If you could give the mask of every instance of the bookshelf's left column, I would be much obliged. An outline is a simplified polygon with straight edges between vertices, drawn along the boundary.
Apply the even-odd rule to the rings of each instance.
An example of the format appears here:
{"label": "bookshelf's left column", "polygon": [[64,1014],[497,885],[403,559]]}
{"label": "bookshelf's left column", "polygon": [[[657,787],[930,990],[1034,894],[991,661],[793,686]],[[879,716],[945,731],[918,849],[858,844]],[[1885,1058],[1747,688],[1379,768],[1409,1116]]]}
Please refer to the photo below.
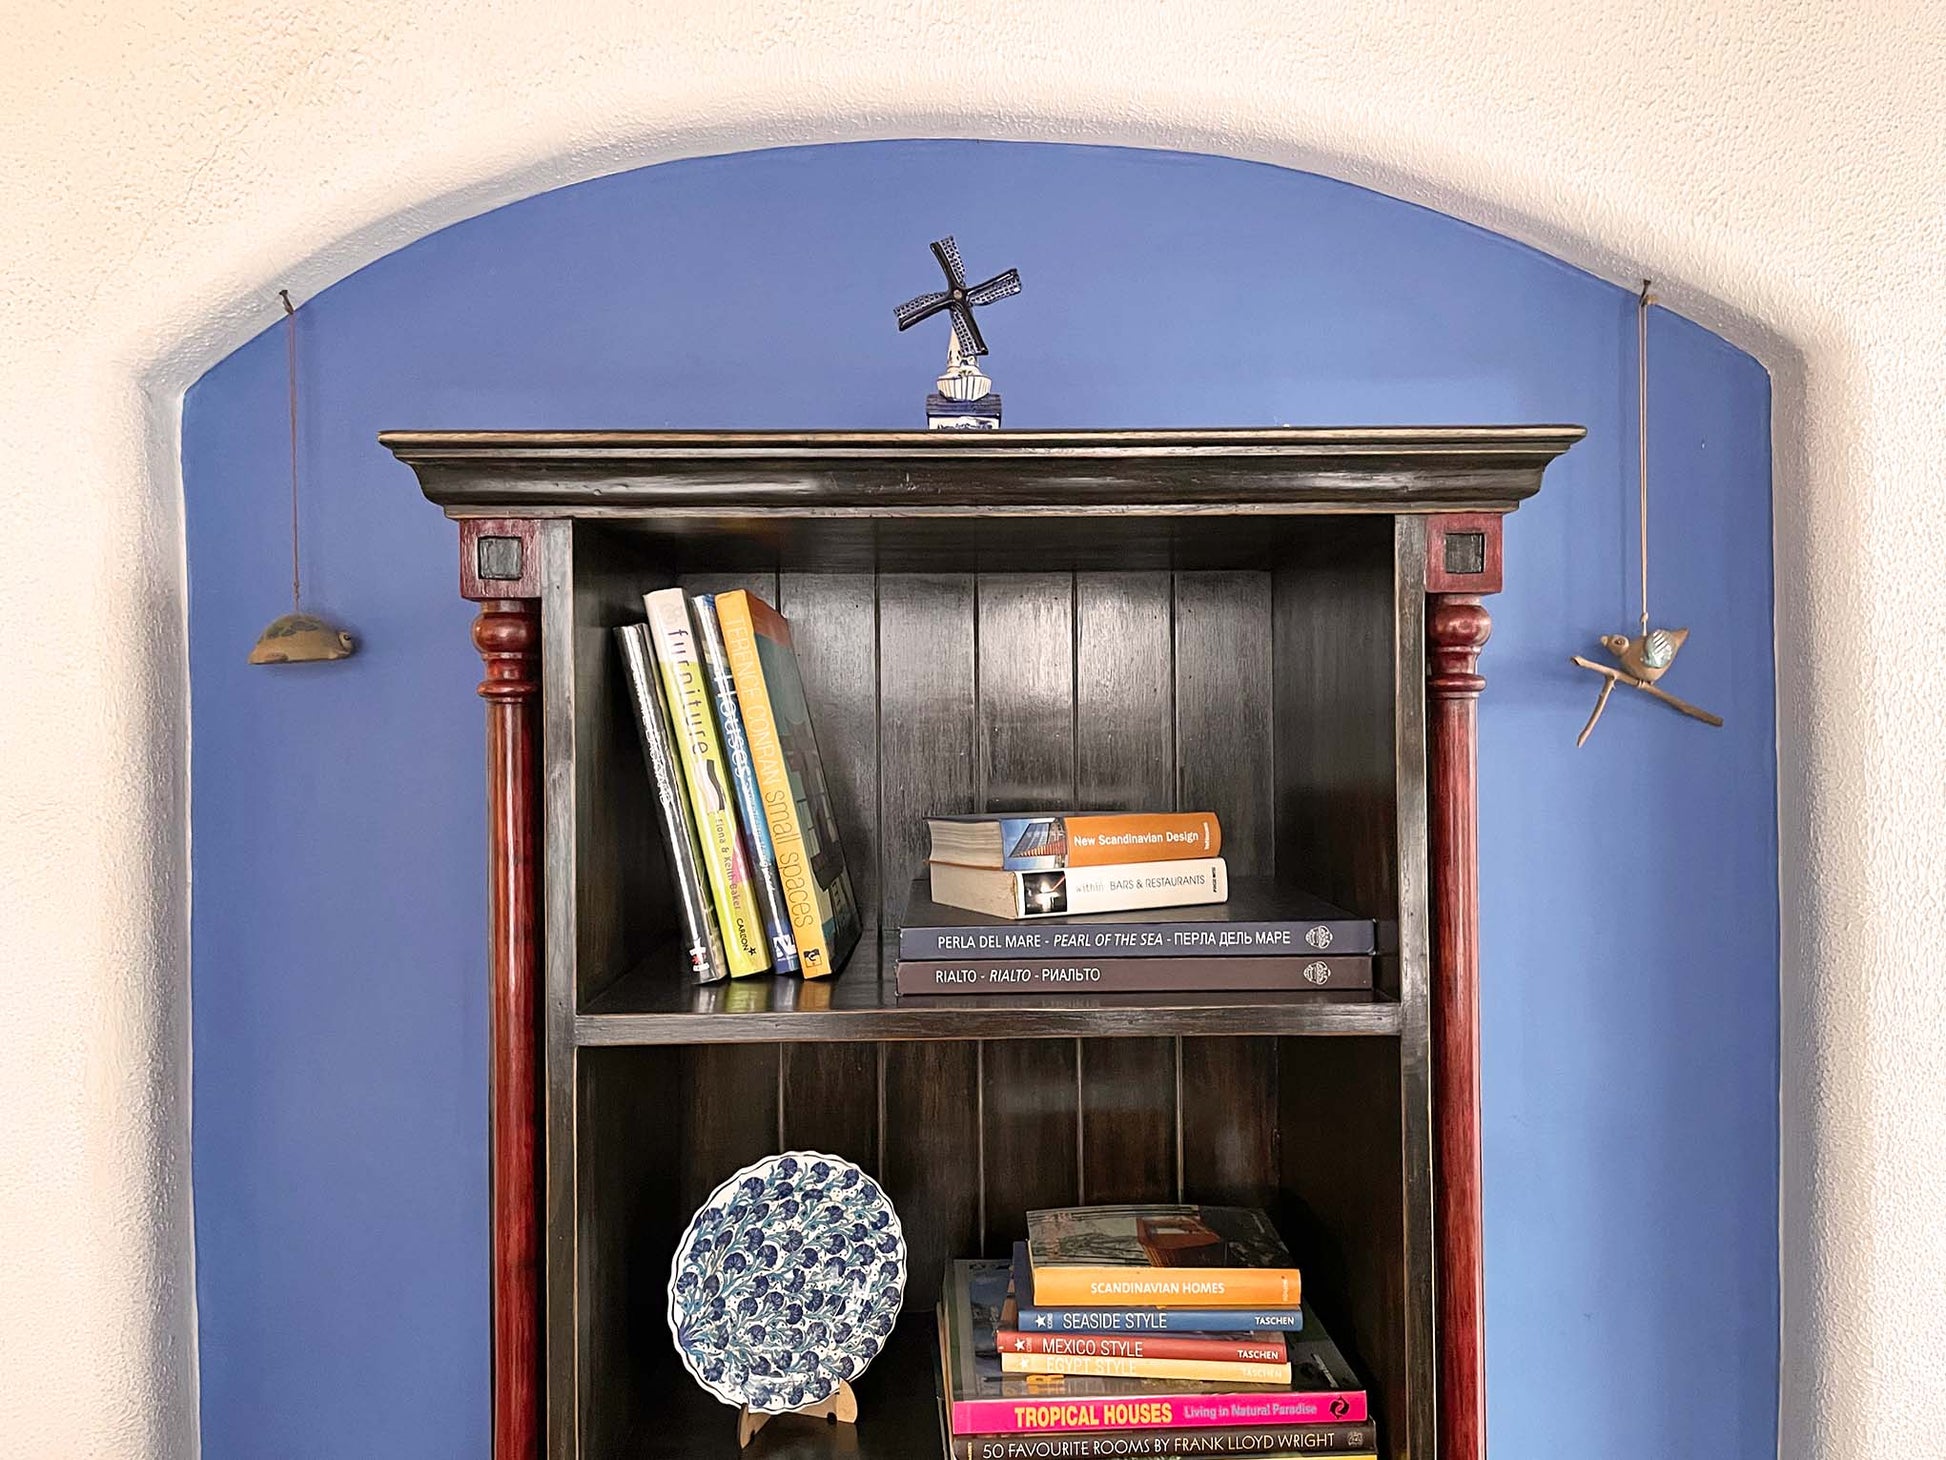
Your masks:
{"label": "bookshelf's left column", "polygon": [[492,1399],[492,1460],[539,1460],[541,1425],[541,1170],[538,994],[540,975],[541,830],[539,809],[540,561],[537,523],[516,518],[461,521],[461,594],[480,605],[471,635],[486,669],[477,693],[486,701],[488,956],[490,987],[490,1111]]}

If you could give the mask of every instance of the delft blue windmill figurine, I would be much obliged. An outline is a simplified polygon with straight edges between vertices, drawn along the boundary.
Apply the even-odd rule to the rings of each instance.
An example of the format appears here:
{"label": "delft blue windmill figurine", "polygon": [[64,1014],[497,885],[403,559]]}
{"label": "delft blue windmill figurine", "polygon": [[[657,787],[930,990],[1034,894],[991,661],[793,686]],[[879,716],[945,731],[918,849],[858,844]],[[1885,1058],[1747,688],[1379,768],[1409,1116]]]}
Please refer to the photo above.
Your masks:
{"label": "delft blue windmill figurine", "polygon": [[930,245],[945,277],[947,288],[918,296],[897,307],[895,314],[900,331],[942,312],[950,315],[952,326],[946,371],[937,379],[938,390],[927,398],[928,428],[965,430],[998,429],[1001,423],[1001,397],[992,391],[991,380],[978,367],[978,358],[989,351],[973,313],[974,309],[1021,292],[1018,271],[1013,268],[969,288],[954,239],[949,236]]}
{"label": "delft blue windmill figurine", "polygon": [[1601,645],[1617,662],[1615,667],[1572,655],[1572,663],[1599,674],[1603,681],[1594,708],[1577,740],[1577,746],[1585,745],[1618,683],[1640,691],[1702,722],[1721,728],[1723,720],[1665,691],[1657,685],[1690,635],[1688,629],[1651,628],[1648,607],[1648,406],[1647,337],[1648,310],[1653,302],[1649,281],[1645,280],[1637,302],[1638,346],[1638,511],[1640,566],[1640,631],[1635,637],[1613,633],[1600,638]]}

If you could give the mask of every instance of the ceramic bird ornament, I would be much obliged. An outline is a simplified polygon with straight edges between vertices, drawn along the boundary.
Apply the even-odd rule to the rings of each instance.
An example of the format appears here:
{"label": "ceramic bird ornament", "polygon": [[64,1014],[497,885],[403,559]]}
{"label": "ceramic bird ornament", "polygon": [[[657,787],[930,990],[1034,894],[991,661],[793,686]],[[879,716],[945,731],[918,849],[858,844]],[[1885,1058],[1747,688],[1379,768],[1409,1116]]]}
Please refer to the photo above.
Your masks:
{"label": "ceramic bird ornament", "polygon": [[1616,634],[1603,636],[1599,642],[1633,677],[1646,683],[1656,683],[1671,665],[1689,635],[1689,629],[1654,629],[1634,638]]}

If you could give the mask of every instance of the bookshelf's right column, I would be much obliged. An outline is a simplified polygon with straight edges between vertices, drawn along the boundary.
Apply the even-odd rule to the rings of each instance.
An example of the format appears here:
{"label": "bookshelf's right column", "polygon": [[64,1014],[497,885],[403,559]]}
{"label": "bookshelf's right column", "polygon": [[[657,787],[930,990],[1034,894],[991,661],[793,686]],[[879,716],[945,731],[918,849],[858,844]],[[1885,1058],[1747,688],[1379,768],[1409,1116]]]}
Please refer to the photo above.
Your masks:
{"label": "bookshelf's right column", "polygon": [[1485,684],[1476,667],[1492,625],[1481,596],[1501,589],[1501,518],[1495,514],[1442,514],[1427,520],[1427,603],[1429,734],[1429,847],[1432,923],[1432,1085],[1435,1175],[1435,1323],[1437,1354],[1437,1454],[1441,1460],[1485,1460],[1485,1419],[1478,999],[1477,700]]}

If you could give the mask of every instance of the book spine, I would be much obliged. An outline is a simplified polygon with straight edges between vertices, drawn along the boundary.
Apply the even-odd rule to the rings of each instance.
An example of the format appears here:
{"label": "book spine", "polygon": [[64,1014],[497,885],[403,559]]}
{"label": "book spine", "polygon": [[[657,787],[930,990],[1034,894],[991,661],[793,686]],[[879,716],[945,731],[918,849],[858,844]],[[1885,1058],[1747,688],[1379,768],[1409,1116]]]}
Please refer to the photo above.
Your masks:
{"label": "book spine", "polygon": [[755,974],[767,969],[759,914],[729,792],[729,778],[717,732],[685,598],[679,588],[647,593],[645,604],[677,740],[692,812],[696,819],[705,865],[733,977]]}
{"label": "book spine", "polygon": [[1228,895],[1227,867],[1222,857],[1215,858],[1077,868],[1064,873],[1065,891],[1064,905],[1043,905],[1033,882],[1047,874],[1014,873],[1016,914],[1021,917],[1107,913],[1166,907],[1221,903]]}
{"label": "book spine", "polygon": [[1281,1333],[1269,1332],[1211,1336],[1072,1334],[1002,1330],[996,1333],[996,1344],[1002,1355],[1019,1354],[1063,1355],[1094,1358],[1175,1359],[1246,1364],[1288,1365],[1290,1352]]}
{"label": "book spine", "polygon": [[[1001,865],[1008,870],[1050,870],[1213,857],[1221,853],[1222,841],[1219,820],[1211,812],[1092,814],[1050,818],[1062,825],[1066,853],[1052,856],[1007,854]],[[1002,821],[1003,829],[1017,825],[1011,818]],[[1033,821],[1025,819],[1017,823],[1024,830]],[[1016,839],[1003,830],[1009,841]]]}
{"label": "book spine", "polygon": [[904,927],[900,931],[899,958],[916,962],[934,962],[976,957],[1022,959],[1041,957],[1071,959],[1102,955],[1156,958],[1219,954],[1229,957],[1290,956],[1329,949],[1333,955],[1370,955],[1375,948],[1372,922],[1350,919],[1324,922],[1266,921],[1243,923],[1210,922],[1037,925],[1033,922]]}
{"label": "book spine", "polygon": [[746,592],[739,591],[715,596],[715,606],[726,655],[744,715],[744,723],[756,781],[773,847],[786,907],[802,972],[808,978],[832,973],[832,951],[827,942],[816,885],[757,644],[757,635]]}
{"label": "book spine", "polygon": [[693,600],[694,619],[702,660],[711,688],[725,756],[730,769],[739,822],[750,863],[752,880],[769,943],[771,966],[776,973],[797,973],[801,966],[769,830],[758,787],[741,710],[712,597],[700,595]]}
{"label": "book spine", "polygon": [[952,1460],[1145,1460],[1149,1457],[1216,1456],[1376,1455],[1376,1428],[1367,1420],[1361,1423],[1301,1424],[1230,1429],[1071,1432],[1055,1434],[955,1435],[951,1441]]}
{"label": "book spine", "polygon": [[1033,1353],[1004,1353],[1001,1357],[1004,1373],[1148,1378],[1274,1385],[1289,1385],[1292,1370],[1289,1363],[1243,1363],[1231,1361],[1176,1358],[1134,1358]]}
{"label": "book spine", "polygon": [[974,959],[955,962],[899,962],[896,977],[899,994],[968,994],[1038,992],[1163,992],[1201,990],[1267,990],[1271,991],[1370,990],[1373,980],[1370,956],[1318,958],[1262,957],[1236,958],[1138,958],[1033,960]]}
{"label": "book spine", "polygon": [[1020,1307],[1015,1320],[1021,1328],[1050,1333],[1084,1334],[1247,1333],[1262,1331],[1298,1332],[1303,1328],[1302,1307],[1242,1309],[1166,1309],[1147,1307],[1113,1308],[1081,1307],[1049,1307],[1036,1304]]}
{"label": "book spine", "polygon": [[728,961],[710,902],[704,867],[682,782],[682,771],[666,709],[647,628],[639,623],[617,627],[615,636],[624,664],[645,760],[656,797],[659,826],[669,862],[692,980],[698,983],[715,983],[729,976]]}
{"label": "book spine", "polygon": [[1299,1272],[1292,1268],[1149,1268],[1075,1265],[1034,1267],[1034,1295],[1038,1303],[1081,1306],[1132,1303],[1168,1308],[1181,1307],[1297,1306],[1301,1301]]}
{"label": "book spine", "polygon": [[1362,1391],[1256,1391],[1233,1394],[1166,1395],[1076,1399],[982,1399],[953,1401],[951,1419],[955,1435],[994,1435],[1096,1430],[1178,1430],[1362,1422],[1368,1418],[1366,1394]]}

